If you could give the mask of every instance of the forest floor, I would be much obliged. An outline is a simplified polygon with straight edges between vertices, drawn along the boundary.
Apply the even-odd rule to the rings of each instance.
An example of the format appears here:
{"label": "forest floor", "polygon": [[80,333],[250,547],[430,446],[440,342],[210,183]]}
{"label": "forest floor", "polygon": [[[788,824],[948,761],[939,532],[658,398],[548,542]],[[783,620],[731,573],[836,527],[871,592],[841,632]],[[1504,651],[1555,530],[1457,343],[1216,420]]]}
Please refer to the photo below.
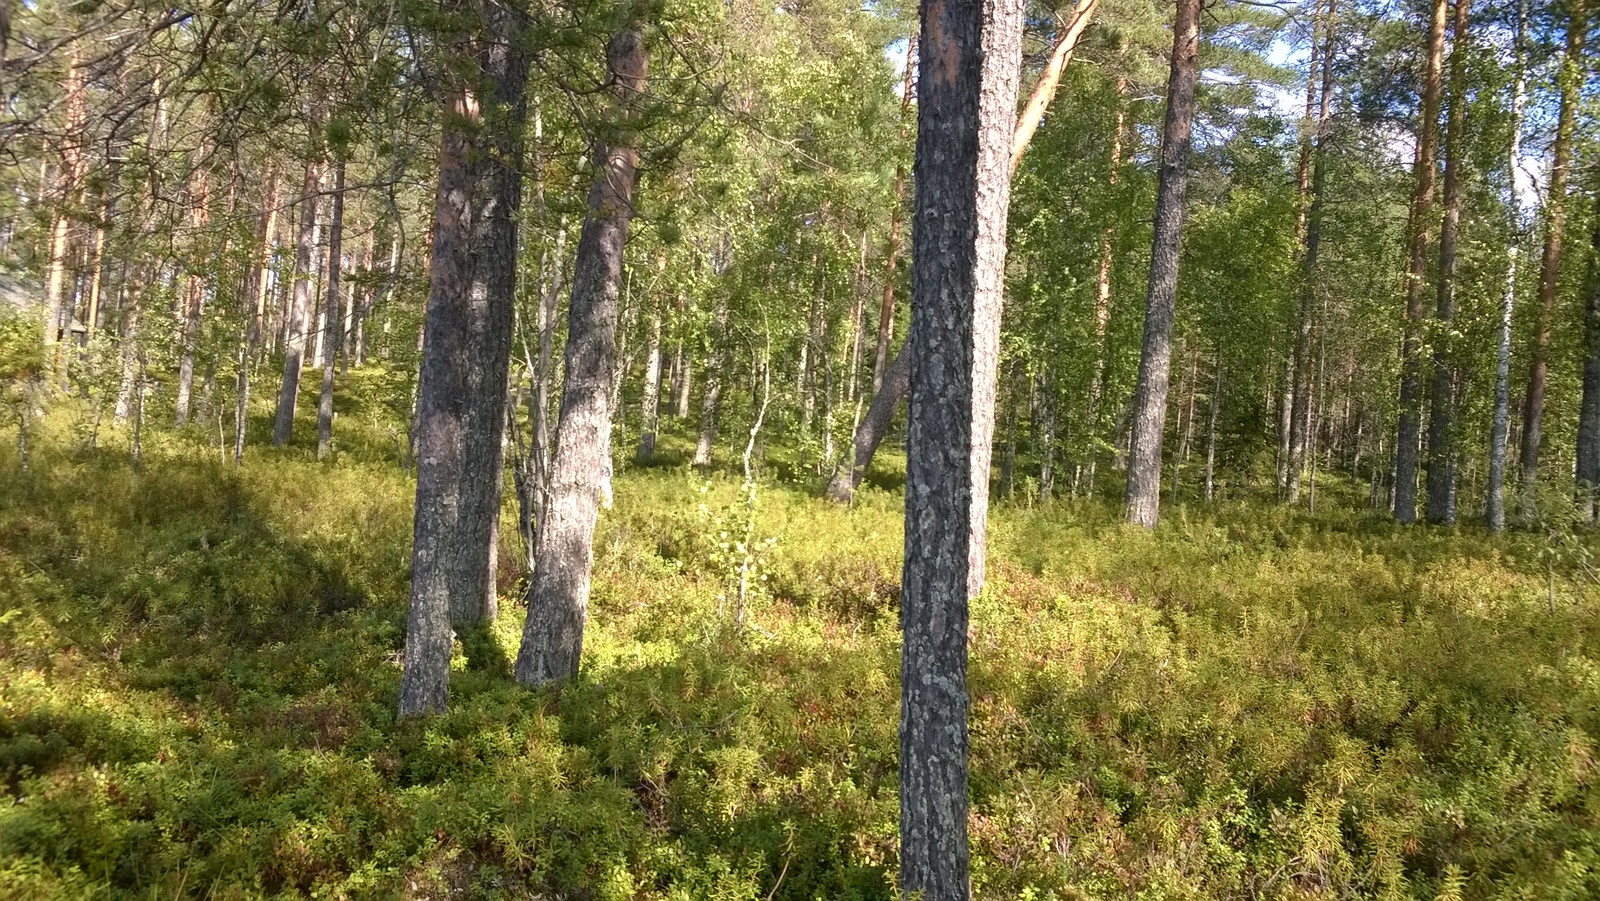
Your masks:
{"label": "forest floor", "polygon": [[[778,453],[748,518],[735,474],[691,472],[682,436],[665,436],[661,465],[618,472],[615,508],[602,516],[583,676],[563,689],[530,693],[508,679],[522,625],[520,553],[508,503],[501,560],[502,619],[481,653],[456,657],[447,716],[396,721],[414,489],[398,463],[399,434],[357,408],[340,419],[342,457],[332,466],[264,448],[264,415],[242,470],[222,464],[215,439],[149,430],[141,471],[129,468],[126,436],[107,432],[87,451],[81,421],[58,414],[36,440],[30,473],[6,449],[0,464],[0,897],[474,897],[604,899],[890,899],[895,861],[900,494],[869,486],[849,511],[820,500],[817,481]],[[989,585],[972,610],[971,655],[974,893],[977,898],[1600,898],[1600,591],[1563,573],[1540,535],[1398,527],[1334,488],[1314,516],[1253,500],[1176,506],[1153,534],[1121,526],[1111,501],[997,502],[992,515]],[[737,540],[750,539],[753,584],[736,626]]]}

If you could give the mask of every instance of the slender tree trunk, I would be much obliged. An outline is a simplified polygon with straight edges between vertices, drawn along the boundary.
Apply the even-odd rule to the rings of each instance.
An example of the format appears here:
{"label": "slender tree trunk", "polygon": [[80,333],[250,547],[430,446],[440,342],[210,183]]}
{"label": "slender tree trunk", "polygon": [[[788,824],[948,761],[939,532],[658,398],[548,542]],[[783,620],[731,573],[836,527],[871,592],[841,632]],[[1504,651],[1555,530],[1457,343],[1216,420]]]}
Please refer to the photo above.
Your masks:
{"label": "slender tree trunk", "polygon": [[707,367],[704,377],[705,384],[702,390],[700,425],[697,444],[692,464],[698,467],[707,467],[711,465],[727,365],[727,323],[728,313],[725,300],[719,302],[713,325],[713,357],[716,361]]}
{"label": "slender tree trunk", "polygon": [[1045,66],[1016,123],[1009,169],[1010,176],[1014,176],[1022,158],[1055,95],[1065,68],[1090,21],[1099,0],[1079,0],[1066,22],[1058,25],[1057,37]]}
{"label": "slender tree trunk", "polygon": [[581,658],[593,556],[593,534],[598,514],[600,484],[609,464],[612,408],[610,398],[619,292],[639,158],[627,126],[644,86],[648,57],[641,23],[634,22],[613,36],[605,49],[616,110],[614,123],[595,143],[596,180],[589,193],[588,212],[579,241],[571,294],[565,377],[548,504],[540,524],[534,575],[527,596],[528,615],[515,671],[519,683],[536,686],[575,677]]}
{"label": "slender tree trunk", "polygon": [[1526,97],[1526,44],[1527,0],[1518,0],[1515,40],[1516,74],[1511,107],[1511,122],[1507,161],[1508,182],[1506,195],[1511,237],[1507,247],[1507,271],[1500,312],[1501,316],[1496,362],[1495,397],[1490,442],[1490,451],[1486,505],[1486,523],[1491,532],[1502,532],[1505,527],[1504,483],[1509,442],[1510,358],[1513,317],[1516,293],[1520,243],[1526,227],[1515,175],[1521,160],[1520,143]]}
{"label": "slender tree trunk", "polygon": [[[875,394],[880,390],[885,378],[889,349],[892,342],[895,315],[894,284],[900,246],[906,175],[904,164],[897,167],[894,190],[895,200],[892,209],[885,263],[884,281],[879,313],[876,352],[873,380],[873,389]],[[907,134],[910,105],[915,74],[914,65],[917,59],[917,35],[914,31],[909,40],[903,81],[900,138],[903,142]]]}
{"label": "slender tree trunk", "polygon": [[[1593,226],[1592,240],[1595,256],[1591,258],[1588,296],[1586,301],[1584,345],[1585,349],[1582,373],[1582,390],[1576,452],[1576,480],[1584,512],[1592,521],[1600,512],[1600,438],[1600,216],[1596,216]],[[1594,182],[1600,189],[1600,175]]]}
{"label": "slender tree trunk", "polygon": [[1149,284],[1140,367],[1136,389],[1125,502],[1128,521],[1153,529],[1159,518],[1161,462],[1181,238],[1195,90],[1198,71],[1198,36],[1199,0],[1178,0],[1174,45],[1167,92],[1167,110],[1164,122]]}
{"label": "slender tree trunk", "polygon": [[196,166],[192,175],[190,195],[190,226],[195,246],[191,248],[180,329],[180,347],[179,376],[176,394],[175,425],[181,429],[189,421],[194,376],[196,345],[201,327],[206,283],[207,279],[202,270],[214,265],[214,261],[208,258],[207,248],[201,236],[209,218],[209,178],[201,164],[208,154],[203,147],[196,153]]}
{"label": "slender tree trunk", "polygon": [[344,209],[345,160],[341,155],[334,162],[332,193],[332,208],[330,213],[327,277],[323,310],[325,351],[322,362],[322,379],[318,410],[318,427],[317,460],[324,460],[330,455],[334,412],[335,363],[340,343],[331,332],[340,326],[340,296],[342,265],[342,244]]}
{"label": "slender tree trunk", "polygon": [[77,59],[77,49],[74,45],[69,54],[67,79],[63,89],[66,111],[65,139],[61,146],[61,162],[58,170],[47,269],[45,315],[43,329],[45,350],[51,355],[54,384],[61,384],[64,377],[65,356],[60,346],[64,339],[62,319],[71,317],[65,310],[69,302],[70,286],[67,270],[70,247],[70,216],[80,197],[83,163],[86,81]]}
{"label": "slender tree trunk", "polygon": [[1204,500],[1209,504],[1214,498],[1214,482],[1216,455],[1217,431],[1222,385],[1222,360],[1219,346],[1214,355],[1214,364],[1215,372],[1211,394],[1208,421],[1206,455],[1204,478]]}
{"label": "slender tree trunk", "polygon": [[966,648],[969,600],[982,588],[1009,190],[1008,164],[1014,130],[1020,58],[1021,4],[1000,0],[953,4],[922,0],[921,71],[929,74],[919,92],[913,240],[910,408],[903,582],[900,756],[900,891],[930,901],[964,901],[969,897]]}
{"label": "slender tree trunk", "polygon": [[646,353],[645,377],[642,400],[641,430],[637,452],[637,458],[641,463],[649,461],[654,455],[660,400],[660,390],[662,370],[662,320],[659,302],[652,303],[650,329]]}
{"label": "slender tree trunk", "polygon": [[1057,422],[1054,374],[1047,363],[1040,382],[1039,424],[1040,442],[1039,452],[1041,463],[1038,490],[1038,498],[1040,502],[1049,500],[1053,492],[1055,472],[1054,467]]}
{"label": "slender tree trunk", "polygon": [[910,358],[909,346],[904,344],[885,374],[879,389],[874,395],[865,414],[855,432],[850,461],[843,460],[831,479],[827,489],[827,496],[834,501],[849,505],[872,459],[891,426],[900,401],[904,398],[909,388]]}
{"label": "slender tree trunk", "polygon": [[1522,438],[1520,459],[1524,492],[1530,491],[1537,480],[1542,437],[1542,421],[1548,376],[1549,345],[1558,290],[1565,216],[1567,184],[1580,91],[1584,82],[1585,64],[1584,49],[1588,25],[1584,0],[1570,0],[1565,52],[1559,76],[1560,96],[1557,129],[1551,156],[1546,207],[1546,236],[1540,271],[1538,307],[1528,384],[1524,397]]}
{"label": "slender tree trunk", "polygon": [[1302,131],[1298,171],[1299,197],[1297,224],[1301,263],[1301,292],[1290,383],[1289,439],[1284,473],[1283,498],[1290,505],[1298,503],[1309,421],[1310,357],[1318,274],[1316,269],[1321,227],[1322,202],[1321,197],[1325,135],[1329,109],[1332,67],[1328,64],[1332,52],[1333,0],[1328,0],[1326,7],[1318,0],[1313,21],[1311,59],[1308,74],[1304,124]]}
{"label": "slender tree trunk", "polygon": [[318,198],[320,182],[320,161],[312,158],[307,160],[301,198],[295,264],[295,275],[290,306],[285,317],[286,349],[282,382],[278,401],[273,443],[277,447],[285,446],[291,438],[307,339],[305,324],[312,297],[311,271],[317,235]]}
{"label": "slender tree trunk", "polygon": [[[531,60],[523,40],[528,21],[519,10],[494,1],[478,6],[450,4],[446,10],[461,17],[465,35],[449,49],[462,62],[445,94],[429,294],[415,421],[417,477],[411,592],[399,707],[401,715],[445,709],[453,630],[476,630],[491,615],[493,543],[500,509],[500,483],[517,261],[517,223],[521,197],[525,87]],[[499,113],[491,118],[480,114],[480,104]]]}
{"label": "slender tree trunk", "polygon": [[1433,0],[1428,32],[1415,167],[1415,189],[1411,204],[1409,232],[1409,262],[1406,283],[1406,324],[1402,347],[1402,363],[1395,477],[1395,519],[1405,525],[1416,520],[1416,495],[1423,380],[1422,329],[1425,313],[1423,294],[1426,282],[1434,198],[1438,122],[1442,89],[1442,63],[1447,0]]}
{"label": "slender tree trunk", "polygon": [[1454,326],[1457,251],[1461,222],[1462,143],[1466,112],[1465,66],[1469,39],[1468,31],[1469,0],[1455,0],[1448,109],[1444,151],[1443,199],[1444,212],[1439,243],[1437,300],[1433,344],[1433,377],[1427,445],[1428,452],[1426,518],[1430,524],[1453,525],[1455,521],[1455,486],[1456,480],[1454,390],[1455,378],[1451,332]]}

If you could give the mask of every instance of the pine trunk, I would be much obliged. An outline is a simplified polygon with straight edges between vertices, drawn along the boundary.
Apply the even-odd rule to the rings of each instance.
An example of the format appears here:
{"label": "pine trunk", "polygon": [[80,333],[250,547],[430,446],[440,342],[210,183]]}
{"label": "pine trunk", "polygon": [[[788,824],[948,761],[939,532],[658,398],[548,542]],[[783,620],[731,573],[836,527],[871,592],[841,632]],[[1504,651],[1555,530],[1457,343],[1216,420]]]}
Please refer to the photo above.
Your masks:
{"label": "pine trunk", "polygon": [[318,438],[316,456],[318,460],[326,459],[331,453],[332,428],[334,415],[334,398],[336,351],[342,343],[333,332],[342,322],[340,314],[340,291],[342,271],[342,247],[344,203],[345,159],[341,156],[335,160],[332,189],[332,207],[330,215],[327,274],[324,290],[323,320],[324,328],[323,343],[325,347],[322,361],[322,378],[318,410]]}
{"label": "pine trunk", "polygon": [[1172,338],[1185,194],[1198,63],[1198,38],[1199,0],[1178,0],[1161,154],[1151,264],[1139,373],[1135,393],[1125,503],[1128,521],[1152,529],[1159,519],[1161,463],[1172,347]]}
{"label": "pine trunk", "polygon": [[642,27],[636,22],[613,36],[605,49],[617,116],[610,132],[596,139],[595,165],[599,175],[589,193],[588,208],[577,251],[570,304],[565,377],[548,500],[539,529],[535,569],[527,596],[528,615],[515,671],[517,681],[532,687],[575,677],[581,657],[593,557],[593,535],[599,511],[601,481],[608,473],[611,441],[611,397],[619,295],[639,157],[627,125],[644,84],[648,59]]}
{"label": "pine trunk", "polygon": [[1444,147],[1443,201],[1444,211],[1439,243],[1437,299],[1433,343],[1433,376],[1427,444],[1427,492],[1425,516],[1429,524],[1454,525],[1456,484],[1454,391],[1455,381],[1451,333],[1456,312],[1455,287],[1462,200],[1462,146],[1466,99],[1465,71],[1467,50],[1469,0],[1456,0],[1452,33],[1451,68],[1448,111]]}
{"label": "pine trunk", "polygon": [[278,401],[273,443],[277,448],[286,445],[291,439],[307,339],[305,324],[312,297],[311,270],[315,247],[320,177],[320,162],[313,158],[307,160],[300,207],[295,264],[295,276],[289,309],[285,317],[286,349],[282,382]]}
{"label": "pine trunk", "polygon": [[913,239],[910,407],[903,584],[900,756],[900,891],[930,901],[963,901],[969,897],[966,647],[969,601],[982,586],[1009,192],[1008,165],[1015,124],[1022,4],[999,0],[955,4],[924,0],[921,11],[921,87],[919,92]]}
{"label": "pine trunk", "polygon": [[[445,97],[429,291],[415,422],[417,481],[411,590],[399,708],[402,715],[445,709],[453,631],[476,630],[491,615],[493,543],[500,506],[500,480],[517,262],[517,221],[521,198],[522,127],[526,117],[525,86],[531,61],[521,41],[527,22],[518,10],[492,2],[476,7],[450,6],[451,11],[472,22],[471,35],[450,49],[460,59],[477,64],[472,72],[461,71]],[[479,115],[481,106],[503,112],[491,120]]]}

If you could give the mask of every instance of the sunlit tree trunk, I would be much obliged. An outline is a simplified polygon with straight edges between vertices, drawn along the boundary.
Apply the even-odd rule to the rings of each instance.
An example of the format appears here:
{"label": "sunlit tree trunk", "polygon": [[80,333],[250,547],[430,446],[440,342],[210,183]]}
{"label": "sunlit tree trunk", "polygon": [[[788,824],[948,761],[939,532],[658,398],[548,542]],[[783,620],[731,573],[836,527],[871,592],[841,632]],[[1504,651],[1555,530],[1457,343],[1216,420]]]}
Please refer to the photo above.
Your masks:
{"label": "sunlit tree trunk", "polygon": [[316,454],[319,461],[330,455],[334,411],[335,364],[341,342],[337,340],[333,330],[341,329],[340,302],[342,267],[342,245],[344,210],[345,158],[339,155],[334,162],[331,211],[329,225],[327,277],[324,287],[323,322],[324,334],[323,339],[322,378],[318,409],[318,438]]}
{"label": "sunlit tree trunk", "polygon": [[529,22],[522,11],[495,1],[479,5],[449,5],[448,11],[461,19],[464,34],[449,49],[461,63],[441,100],[444,107],[429,292],[415,424],[417,476],[411,591],[399,705],[401,715],[445,709],[453,632],[478,630],[493,613],[492,545],[500,508],[500,482],[517,265],[517,223],[521,197],[525,87],[531,60],[523,39]]}
{"label": "sunlit tree trunk", "polygon": [[923,0],[919,99],[913,239],[910,407],[903,580],[900,754],[900,892],[929,901],[965,901],[969,896],[966,650],[969,599],[982,587],[1003,284],[1010,153],[1015,124],[1022,5],[1014,0],[951,3]]}
{"label": "sunlit tree trunk", "polygon": [[1448,110],[1444,148],[1443,200],[1444,211],[1439,242],[1437,299],[1433,343],[1433,377],[1427,445],[1427,477],[1426,520],[1434,525],[1454,525],[1456,476],[1454,392],[1456,371],[1453,360],[1451,331],[1454,327],[1457,253],[1461,223],[1462,191],[1462,146],[1466,112],[1466,58],[1469,44],[1468,27],[1469,0],[1456,0],[1452,32],[1451,67]]}
{"label": "sunlit tree trunk", "polygon": [[1322,203],[1320,178],[1323,163],[1325,132],[1329,108],[1332,68],[1327,65],[1332,43],[1324,36],[1331,34],[1333,13],[1332,0],[1326,5],[1317,0],[1312,25],[1312,44],[1297,172],[1299,202],[1297,206],[1297,235],[1301,265],[1301,290],[1293,353],[1287,372],[1289,379],[1288,447],[1283,477],[1283,499],[1290,504],[1298,503],[1309,421],[1310,358],[1317,284],[1317,245],[1320,239]]}
{"label": "sunlit tree trunk", "polygon": [[615,106],[613,122],[595,140],[596,178],[588,197],[588,211],[579,240],[570,304],[565,380],[547,503],[540,523],[535,568],[527,596],[528,615],[514,674],[520,683],[535,686],[574,677],[581,659],[593,557],[593,534],[599,510],[601,481],[608,471],[611,439],[611,394],[619,293],[639,159],[629,124],[644,86],[648,59],[642,26],[635,21],[613,36],[606,47],[608,83]]}
{"label": "sunlit tree trunk", "polygon": [[1528,382],[1524,398],[1520,462],[1524,492],[1531,490],[1537,479],[1542,437],[1543,411],[1548,378],[1549,345],[1558,289],[1566,208],[1567,183],[1580,93],[1585,77],[1586,66],[1584,52],[1588,25],[1584,0],[1569,0],[1565,52],[1558,77],[1560,96],[1556,134],[1551,153],[1546,206],[1546,233],[1540,272],[1538,309]]}
{"label": "sunlit tree trunk", "polygon": [[1178,0],[1172,57],[1167,92],[1167,110],[1163,130],[1150,274],[1139,375],[1135,392],[1125,501],[1127,521],[1153,529],[1159,518],[1161,464],[1181,237],[1195,91],[1198,69],[1198,36],[1199,0]]}
{"label": "sunlit tree trunk", "polygon": [[1394,517],[1399,523],[1410,523],[1416,520],[1416,495],[1423,380],[1422,329],[1425,315],[1424,298],[1433,212],[1438,122],[1442,89],[1442,63],[1447,0],[1433,0],[1427,42],[1415,165],[1415,188],[1411,203],[1409,230],[1409,261],[1406,279],[1405,331],[1403,341],[1398,430],[1396,448]]}
{"label": "sunlit tree trunk", "polygon": [[306,321],[312,301],[312,269],[317,235],[317,218],[321,176],[320,161],[312,157],[307,160],[301,197],[295,260],[295,271],[290,304],[285,316],[285,359],[274,430],[273,445],[281,447],[291,439],[307,340]]}
{"label": "sunlit tree trunk", "polygon": [[1507,271],[1500,312],[1500,326],[1496,362],[1495,396],[1491,430],[1485,522],[1491,532],[1503,531],[1505,524],[1504,482],[1509,444],[1510,360],[1513,317],[1517,285],[1520,243],[1525,225],[1516,180],[1516,173],[1521,160],[1521,131],[1526,100],[1526,44],[1527,0],[1518,0],[1515,45],[1516,75],[1511,107],[1510,139],[1507,154],[1507,203],[1511,237],[1507,247]]}

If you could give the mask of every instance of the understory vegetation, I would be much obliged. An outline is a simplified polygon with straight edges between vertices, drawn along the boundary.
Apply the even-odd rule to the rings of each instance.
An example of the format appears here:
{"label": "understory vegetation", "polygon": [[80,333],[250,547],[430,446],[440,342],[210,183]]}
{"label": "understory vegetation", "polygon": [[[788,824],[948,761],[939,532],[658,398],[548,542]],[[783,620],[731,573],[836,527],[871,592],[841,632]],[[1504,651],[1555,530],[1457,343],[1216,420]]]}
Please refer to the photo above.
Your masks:
{"label": "understory vegetation", "polygon": [[[526,691],[508,677],[522,623],[523,554],[507,503],[500,556],[501,617],[490,634],[466,638],[453,661],[448,714],[396,720],[414,492],[393,434],[353,399],[336,465],[313,463],[309,451],[256,450],[236,469],[199,430],[150,434],[136,471],[121,432],[88,433],[63,404],[35,429],[26,473],[8,444],[0,466],[0,895],[7,897],[419,897],[650,899],[891,899],[896,857],[901,497],[885,460],[849,510],[827,503],[796,453],[774,445],[750,517],[738,473],[690,468],[691,436],[664,433],[656,466],[618,470],[615,507],[601,517],[583,675],[558,690]],[[990,581],[973,609],[970,664],[973,883],[976,898],[1592,898],[1600,896],[1600,618],[1582,554],[1546,532],[1403,528],[1362,504],[1367,487],[1331,480],[1316,515],[1245,497],[1175,506],[1154,532],[1124,525],[1116,498],[996,503],[990,531]]]}

